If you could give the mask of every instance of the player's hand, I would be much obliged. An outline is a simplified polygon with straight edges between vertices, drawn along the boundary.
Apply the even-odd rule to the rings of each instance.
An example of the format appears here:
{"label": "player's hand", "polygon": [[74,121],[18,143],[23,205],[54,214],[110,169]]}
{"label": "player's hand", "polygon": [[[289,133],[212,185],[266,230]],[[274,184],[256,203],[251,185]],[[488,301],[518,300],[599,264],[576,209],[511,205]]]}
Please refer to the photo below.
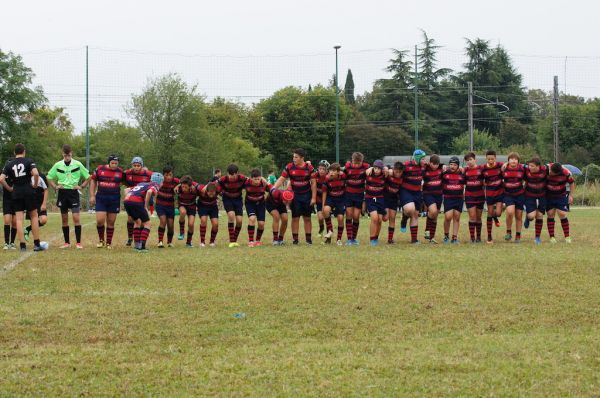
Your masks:
{"label": "player's hand", "polygon": [[574,195],[570,194],[568,196],[568,201],[569,205],[572,205],[573,203],[573,196]]}
{"label": "player's hand", "polygon": [[40,208],[41,211],[46,211],[47,210],[46,205],[42,205]]}
{"label": "player's hand", "polygon": [[58,190],[62,189],[63,187],[63,185],[59,184],[57,184],[55,189]]}
{"label": "player's hand", "polygon": [[316,199],[314,198],[312,198],[310,202],[310,206],[314,206],[316,203]]}
{"label": "player's hand", "polygon": [[72,188],[76,190],[80,190],[83,188],[79,185],[77,185]]}
{"label": "player's hand", "polygon": [[91,196],[89,200],[90,202],[90,206],[95,206],[96,202],[96,198],[95,196]]}

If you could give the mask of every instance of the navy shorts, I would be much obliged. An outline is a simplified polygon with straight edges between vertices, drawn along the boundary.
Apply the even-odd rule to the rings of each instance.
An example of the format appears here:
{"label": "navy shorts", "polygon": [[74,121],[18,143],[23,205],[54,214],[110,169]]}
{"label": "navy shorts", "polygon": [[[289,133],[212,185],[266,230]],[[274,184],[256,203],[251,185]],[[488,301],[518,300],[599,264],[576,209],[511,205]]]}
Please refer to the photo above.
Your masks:
{"label": "navy shorts", "polygon": [[443,195],[441,194],[426,194],[424,193],[422,197],[426,207],[429,208],[430,206],[434,204],[436,205],[438,210],[440,210],[442,206],[443,200]]}
{"label": "navy shorts", "polygon": [[96,194],[96,204],[95,208],[96,212],[116,213],[120,213],[120,195],[100,195]]}
{"label": "navy shorts", "polygon": [[271,202],[267,200],[265,203],[265,207],[268,212],[271,213],[275,210],[276,210],[281,214],[287,214],[287,206],[283,203],[278,204],[274,204]]}
{"label": "navy shorts", "polygon": [[540,211],[543,215],[546,211],[547,205],[547,201],[546,197],[541,197],[537,198],[533,197],[527,197],[526,195],[525,200],[525,207],[526,213],[530,213],[536,211]]}
{"label": "navy shorts", "polygon": [[124,206],[127,213],[133,220],[141,220],[142,223],[149,221],[150,219],[149,215],[145,208],[143,203],[131,202],[124,202]]}
{"label": "navy shorts", "polygon": [[336,216],[345,214],[344,196],[337,197],[327,196],[326,201],[326,206],[330,206],[332,213]]}
{"label": "navy shorts", "polygon": [[[195,204],[193,205],[182,205],[178,206],[181,208],[182,206],[185,210],[186,216],[195,216],[197,212],[197,208]],[[180,213],[181,215],[181,210]]]}
{"label": "navy shorts", "polygon": [[487,207],[495,205],[497,203],[503,203],[504,199],[504,195],[500,195],[498,196],[486,196],[486,204],[489,206]]}
{"label": "navy shorts", "polygon": [[227,213],[232,212],[234,212],[236,216],[243,216],[243,206],[242,199],[241,197],[237,198],[228,198],[227,196],[223,196],[223,204],[224,208]]}
{"label": "navy shorts", "polygon": [[291,212],[293,218],[297,218],[301,216],[310,217],[312,213],[312,210],[310,205],[311,197],[311,193],[304,194],[295,194],[294,199],[291,204]]}
{"label": "navy shorts", "polygon": [[402,207],[409,203],[414,203],[416,210],[420,211],[422,204],[423,200],[422,191],[413,191],[402,189],[400,192],[400,203]]}
{"label": "navy shorts", "polygon": [[469,209],[475,207],[478,209],[483,210],[484,206],[484,201],[477,201],[475,202],[466,202],[466,208]]}
{"label": "navy shorts", "polygon": [[386,205],[384,198],[366,198],[367,210],[368,213],[377,212],[378,214],[385,215],[387,214]]}
{"label": "navy shorts", "polygon": [[160,217],[165,216],[168,218],[174,218],[175,216],[175,208],[172,206],[167,206],[155,205],[155,210],[158,216]]}
{"label": "navy shorts", "polygon": [[255,202],[247,200],[246,199],[245,204],[246,212],[249,218],[251,216],[256,216],[258,221],[265,221],[265,217],[266,211],[265,202],[263,201]]}
{"label": "navy shorts", "polygon": [[399,202],[398,195],[385,195],[384,198],[385,208],[390,210],[397,211],[399,207]]}
{"label": "navy shorts", "polygon": [[504,195],[504,203],[507,207],[512,206],[514,205],[517,210],[524,210],[525,196],[523,195],[516,196]]}
{"label": "navy shorts", "polygon": [[219,216],[219,210],[217,205],[211,206],[206,206],[198,205],[197,210],[199,217],[207,216],[211,219],[217,219]]}
{"label": "navy shorts", "polygon": [[462,198],[444,198],[443,207],[444,205],[444,212],[447,212],[452,210],[456,210],[462,213],[464,204],[464,199]]}
{"label": "navy shorts", "polygon": [[359,194],[346,192],[344,195],[344,202],[345,208],[349,208],[351,207],[358,208],[362,208],[362,204],[364,200],[364,194]]}
{"label": "navy shorts", "polygon": [[315,206],[317,212],[321,212],[323,207],[323,206],[322,202],[317,202]]}
{"label": "navy shorts", "polygon": [[567,194],[563,196],[559,197],[548,197],[546,200],[546,206],[547,210],[558,209],[556,210],[566,211],[564,212],[569,211],[568,200]]}

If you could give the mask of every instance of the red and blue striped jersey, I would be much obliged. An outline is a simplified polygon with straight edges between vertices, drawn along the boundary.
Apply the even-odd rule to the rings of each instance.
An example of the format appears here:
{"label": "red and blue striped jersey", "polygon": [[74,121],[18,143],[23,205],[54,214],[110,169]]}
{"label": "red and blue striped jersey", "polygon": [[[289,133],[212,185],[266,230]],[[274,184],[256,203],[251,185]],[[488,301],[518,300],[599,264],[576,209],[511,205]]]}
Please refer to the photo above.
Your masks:
{"label": "red and blue striped jersey", "polygon": [[124,178],[123,183],[128,187],[133,187],[140,183],[145,182],[150,182],[151,176],[153,172],[147,169],[143,168],[138,172],[134,172],[132,168],[124,171]]}
{"label": "red and blue striped jersey", "polygon": [[363,194],[365,190],[366,176],[366,171],[369,167],[369,163],[363,163],[356,165],[351,162],[347,162],[344,169],[344,172],[346,176],[346,192],[353,194]]}
{"label": "red and blue striped jersey", "polygon": [[198,195],[198,184],[194,181],[187,192],[183,192],[182,186],[179,187],[178,198],[178,207],[185,206],[194,206],[196,203],[196,199]]}
{"label": "red and blue striped jersey", "polygon": [[370,199],[371,198],[383,198],[384,194],[385,180],[385,175],[382,173],[376,176],[372,173],[366,177],[365,193],[365,197]]}
{"label": "red and blue striped jersey", "polygon": [[442,175],[442,186],[444,198],[463,198],[464,194],[465,182],[465,178],[463,174],[458,170],[454,171],[446,170]]}
{"label": "red and blue striped jersey", "polygon": [[547,183],[546,190],[547,188],[547,196],[550,198],[558,198],[562,197],[566,195],[566,185],[574,182],[572,175],[569,171],[563,168],[562,173],[557,175],[548,174]]}
{"label": "red and blue striped jersey", "polygon": [[465,199],[466,203],[481,203],[485,201],[484,180],[484,165],[478,165],[472,168],[468,167],[465,168],[463,173],[465,178]]}
{"label": "red and blue striped jersey", "polygon": [[102,195],[109,195],[120,196],[120,185],[122,184],[124,175],[123,169],[118,167],[114,170],[107,165],[99,165],[94,171],[91,176],[92,179],[97,182],[97,194]]}
{"label": "red and blue striped jersey", "polygon": [[180,182],[178,178],[174,178],[170,181],[164,180],[160,187],[158,192],[156,201],[156,205],[166,207],[174,207],[175,201],[175,193],[174,189]]}
{"label": "red and blue striped jersey", "polygon": [[322,199],[323,187],[325,183],[326,179],[328,175],[327,173],[323,175],[318,172],[318,170],[313,173],[312,178],[316,180],[317,194],[317,200],[316,198],[317,203],[321,203]]}
{"label": "red and blue striped jersey", "polygon": [[232,177],[231,175],[222,176],[218,181],[221,188],[223,197],[232,198],[230,199],[241,198],[242,194],[247,177],[241,174],[238,174]]}
{"label": "red and blue striped jersey", "polygon": [[418,192],[422,190],[423,177],[424,171],[420,164],[418,164],[413,160],[405,162],[405,167],[403,173],[403,181],[402,188],[414,192]]}
{"label": "red and blue striped jersey", "polygon": [[442,183],[443,165],[439,165],[436,169],[432,169],[428,164],[425,169],[423,173],[423,194],[434,195],[442,195]]}
{"label": "red and blue striped jersey", "polygon": [[138,184],[130,189],[130,190],[125,197],[124,202],[137,203],[145,203],[146,194],[150,191],[155,193],[158,192],[158,187],[156,183],[150,182],[144,182]]}
{"label": "red and blue striped jersey", "polygon": [[338,198],[343,196],[346,190],[346,176],[344,173],[340,173],[337,178],[333,179],[328,175],[324,184],[323,189],[327,194],[329,196]]}
{"label": "red and blue striped jersey", "polygon": [[394,177],[392,173],[385,178],[384,195],[385,195],[391,196],[398,195],[401,188],[403,179],[402,176],[398,177]]}
{"label": "red and blue striped jersey", "polygon": [[285,178],[289,178],[292,189],[295,194],[304,194],[311,193],[311,181],[314,170],[313,166],[309,163],[305,162],[303,166],[297,166],[293,163],[289,163],[284,169],[281,176]]}
{"label": "red and blue striped jersey", "polygon": [[504,190],[505,194],[512,196],[519,196],[523,194],[525,190],[523,185],[524,181],[525,171],[524,165],[519,164],[514,168],[509,167],[508,165],[502,173]]}
{"label": "red and blue striped jersey", "polygon": [[[198,206],[205,207],[212,207],[217,206],[218,196],[220,192],[220,186],[216,180],[215,182],[211,182],[205,185],[201,184],[197,185],[197,195],[198,197],[197,202]],[[208,196],[207,192],[202,192],[205,187],[212,184],[216,186],[215,196],[211,198]]]}
{"label": "red and blue striped jersey", "polygon": [[484,165],[483,170],[485,189],[485,193],[486,197],[491,198],[495,198],[503,195],[504,191],[503,183],[502,178],[502,169],[503,163],[501,162],[496,162],[496,164],[491,167],[487,164]]}
{"label": "red and blue striped jersey", "polygon": [[259,203],[265,201],[265,195],[272,187],[272,185],[268,184],[265,180],[261,180],[258,185],[255,185],[251,178],[248,178],[244,184],[244,188],[246,191],[246,200],[248,201],[255,202]]}
{"label": "red and blue striped jersey", "polygon": [[546,194],[546,186],[548,174],[548,167],[544,165],[541,165],[537,173],[533,173],[529,167],[525,167],[525,194],[527,197],[538,198],[543,198]]}

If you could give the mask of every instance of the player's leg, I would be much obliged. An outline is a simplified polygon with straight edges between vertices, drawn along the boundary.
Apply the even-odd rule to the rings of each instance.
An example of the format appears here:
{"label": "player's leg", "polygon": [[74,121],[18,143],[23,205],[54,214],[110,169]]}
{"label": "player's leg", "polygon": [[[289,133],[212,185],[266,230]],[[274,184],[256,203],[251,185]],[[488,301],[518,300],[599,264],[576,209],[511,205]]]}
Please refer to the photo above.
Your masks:
{"label": "player's leg", "polygon": [[98,248],[104,247],[105,243],[105,234],[107,219],[107,212],[105,211],[99,211],[97,210],[95,214],[96,218],[97,229],[98,237],[99,241],[97,245]]}
{"label": "player's leg", "polygon": [[370,238],[370,244],[373,245],[377,245],[378,243],[378,234],[377,232],[379,219],[380,217],[377,211],[378,210],[373,210],[369,212],[370,222],[369,228]]}
{"label": "player's leg", "polygon": [[322,213],[325,221],[326,227],[326,231],[325,235],[324,235],[326,239],[325,243],[331,243],[331,237],[333,233],[333,228],[331,215],[332,211],[332,209],[330,205],[325,204],[323,207]]}
{"label": "player's leg", "polygon": [[[12,241],[11,239],[12,227],[14,215],[12,214],[8,214],[4,213],[3,215],[4,227],[4,236],[5,242],[4,249],[6,250],[9,248]],[[15,230],[16,232],[16,227]]]}
{"label": "player's leg", "polygon": [[258,220],[258,224],[256,232],[256,236],[255,243],[259,245],[261,244],[261,239],[264,232],[265,224],[265,222],[264,217],[262,220]]}
{"label": "player's leg", "polygon": [[311,218],[310,211],[307,207],[307,209],[303,216],[302,215],[304,226],[306,244],[312,244],[312,223]]}
{"label": "player's leg", "polygon": [[211,231],[210,242],[210,246],[215,246],[216,243],[215,243],[219,228],[218,209],[217,209],[214,215],[210,217],[211,223]]}
{"label": "player's leg", "polygon": [[318,231],[319,236],[322,236],[324,232],[325,228],[325,218],[322,210],[322,206],[319,204],[317,204],[317,215],[319,226],[319,233]]}
{"label": "player's leg", "polygon": [[279,240],[280,244],[284,244],[284,237],[288,227],[289,217],[288,213],[284,213],[280,213],[281,221],[280,220],[279,236]]}
{"label": "player's leg", "polygon": [[20,244],[20,248],[22,251],[26,250],[26,245],[24,237],[24,212],[22,211],[15,211],[15,216],[17,233],[17,237],[19,240]]}
{"label": "player's leg", "polygon": [[199,228],[200,234],[200,246],[203,247],[205,246],[206,234],[208,226],[208,220],[209,218],[207,214],[203,214],[199,216],[200,220],[200,224]]}
{"label": "player's leg", "polygon": [[272,229],[273,241],[273,245],[277,245],[279,242],[279,230],[280,218],[281,218],[278,210],[276,209],[272,209],[270,213],[272,217]]}
{"label": "player's leg", "polygon": [[107,213],[106,224],[107,224],[106,229],[106,244],[107,248],[112,248],[112,239],[113,239],[116,220],[118,213],[114,212],[109,212]]}
{"label": "player's leg", "polygon": [[[164,235],[166,230],[167,222],[167,216],[164,212],[157,215],[159,215],[159,225],[157,231],[158,229],[158,243],[159,247],[164,247],[163,244]],[[157,214],[159,208],[157,206]]]}
{"label": "player's leg", "polygon": [[515,231],[516,229],[515,243],[519,243],[521,238],[523,223],[523,211],[522,207],[520,210],[516,205],[515,208]]}
{"label": "player's leg", "polygon": [[172,215],[167,215],[167,243],[168,245],[172,245],[172,241],[174,236],[174,214]]}
{"label": "player's leg", "polygon": [[469,229],[469,233],[471,242],[475,244],[476,238],[477,214],[477,207],[473,205],[469,205],[468,209],[469,225],[468,223]]}
{"label": "player's leg", "polygon": [[452,216],[453,214],[451,210],[446,210],[446,208],[445,207],[444,220],[444,243],[450,243],[450,225],[452,220]]}
{"label": "player's leg", "polygon": [[[563,232],[563,234],[567,243],[571,243],[570,231],[570,227],[568,217],[568,212],[565,210],[561,209],[557,209],[557,212],[560,219],[561,225]],[[565,204],[565,208],[566,210],[566,206]]]}
{"label": "player's leg", "polygon": [[61,216],[62,230],[65,244],[61,248],[66,248],[70,247],[70,234],[68,220],[68,208],[64,207],[60,207]]}
{"label": "player's leg", "polygon": [[80,211],[79,202],[75,203],[71,209],[72,219],[73,219],[75,235],[76,239],[76,246],[79,250],[80,249],[82,248],[81,243],[82,230],[80,218]]}
{"label": "player's leg", "polygon": [[256,213],[257,221],[257,226],[255,244],[259,246],[262,244],[261,241],[262,236],[264,232],[266,215],[266,209],[265,204],[266,203],[262,202],[257,204],[257,215]]}
{"label": "player's leg", "polygon": [[132,242],[134,241],[134,237],[133,234],[135,226],[135,222],[131,216],[128,216],[127,223],[127,233],[128,239],[126,243],[126,246],[131,246]]}
{"label": "player's leg", "polygon": [[235,239],[236,243],[241,231],[243,223],[243,207],[241,197],[240,199],[236,199],[234,202],[235,222],[235,226],[234,230],[235,234]]}
{"label": "player's leg", "polygon": [[452,215],[452,221],[453,219],[452,225],[453,229],[452,238],[452,242],[454,243],[458,243],[458,239],[460,223],[460,219],[462,212],[456,209],[451,211]]}
{"label": "player's leg", "polygon": [[31,224],[31,232],[33,236],[34,242],[35,247],[39,247],[40,243],[39,222],[38,212],[37,209],[33,209],[28,212],[30,218]]}
{"label": "player's leg", "polygon": [[354,238],[353,236],[353,232],[354,212],[355,208],[352,206],[348,206],[347,204],[346,209],[346,227],[347,239],[348,243],[352,243]]}
{"label": "player's leg", "polygon": [[194,211],[191,208],[187,210],[187,222],[188,228],[186,242],[186,247],[192,247],[192,240],[194,232],[195,220],[196,216]]}
{"label": "player's leg", "polygon": [[435,201],[427,207],[426,227],[425,234],[425,239],[429,240],[432,243],[436,243],[435,239],[435,235],[437,227],[437,222],[439,211],[437,203]]}
{"label": "player's leg", "polygon": [[336,242],[338,245],[342,245],[342,240],[344,228],[344,211],[339,211],[336,217],[338,222],[337,229],[337,237]]}
{"label": "player's leg", "polygon": [[140,230],[140,248],[142,252],[147,251],[146,246],[147,240],[149,236],[151,227],[151,222],[148,214],[147,221],[146,219],[142,220]]}
{"label": "player's leg", "polygon": [[248,237],[249,242],[248,245],[249,247],[253,247],[254,245],[255,232],[257,220],[257,218],[255,214],[251,214],[248,218],[248,227],[247,225]]}
{"label": "player's leg", "polygon": [[353,234],[354,244],[358,244],[359,240],[358,239],[358,235],[360,223],[360,219],[363,212],[363,209],[364,201],[361,205],[354,208],[353,219],[352,224],[353,230]]}
{"label": "player's leg", "polygon": [[180,206],[179,209],[179,221],[178,219],[179,225],[179,231],[178,240],[182,240],[184,239],[185,229],[185,223],[187,216],[187,210],[185,206]]}
{"label": "player's leg", "polygon": [[515,217],[516,209],[514,204],[511,204],[506,206],[506,231],[505,240],[509,242],[512,238],[512,228],[513,220]]}
{"label": "player's leg", "polygon": [[482,225],[483,203],[482,202],[480,205],[476,206],[476,242],[481,244]]}

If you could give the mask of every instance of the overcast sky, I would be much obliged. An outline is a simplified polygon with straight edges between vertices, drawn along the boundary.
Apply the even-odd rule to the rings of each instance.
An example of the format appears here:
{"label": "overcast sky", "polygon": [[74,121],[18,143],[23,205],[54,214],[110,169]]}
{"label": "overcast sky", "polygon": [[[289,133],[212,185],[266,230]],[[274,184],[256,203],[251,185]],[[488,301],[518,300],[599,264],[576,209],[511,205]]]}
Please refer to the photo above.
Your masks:
{"label": "overcast sky", "polygon": [[[335,68],[332,45],[340,42],[340,81],[343,85],[346,69],[352,68],[359,92],[369,89],[374,79],[384,76],[383,68],[390,56],[388,48],[411,48],[420,41],[422,28],[444,48],[439,57],[445,65],[457,69],[465,61],[461,53],[465,38],[481,37],[503,45],[512,55],[527,86],[550,90],[553,75],[558,73],[562,88],[566,80],[568,91],[587,96],[600,96],[599,5],[592,1],[540,1],[392,1],[284,1],[266,0],[209,2],[195,1],[132,1],[128,0],[80,1],[55,0],[51,1],[3,1],[1,6],[0,49],[22,54],[53,102],[67,106],[77,125],[81,122],[81,85],[83,81],[83,46],[90,45],[90,71],[92,92],[93,122],[117,116],[128,95],[140,90],[147,78],[171,71],[179,72],[209,96],[222,95],[253,103],[286,84],[304,85],[327,82]],[[235,57],[188,57],[194,55],[227,55]],[[564,76],[566,55],[568,73]],[[56,52],[48,52],[54,49],[70,49]],[[189,56],[166,55],[173,53]]]}

